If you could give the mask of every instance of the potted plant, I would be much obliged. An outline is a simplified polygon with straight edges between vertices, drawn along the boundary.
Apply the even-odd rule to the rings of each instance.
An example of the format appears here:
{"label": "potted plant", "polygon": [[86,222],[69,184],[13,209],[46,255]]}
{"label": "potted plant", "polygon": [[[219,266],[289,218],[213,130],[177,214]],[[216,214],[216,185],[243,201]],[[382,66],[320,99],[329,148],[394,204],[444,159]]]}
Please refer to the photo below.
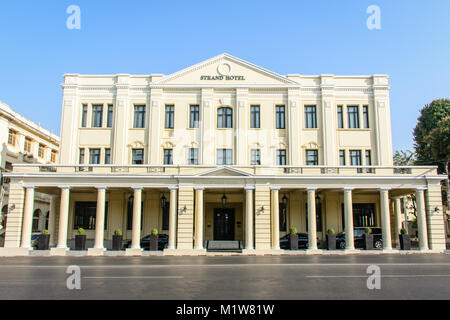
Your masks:
{"label": "potted plant", "polygon": [[363,236],[364,244],[364,249],[367,250],[373,250],[373,238],[372,229],[370,228],[366,228]]}
{"label": "potted plant", "polygon": [[150,251],[157,251],[158,249],[158,230],[153,228],[150,237],[150,244],[149,242]]}
{"label": "potted plant", "polygon": [[114,251],[118,251],[122,250],[122,245],[123,237],[122,232],[120,229],[116,229],[114,232],[113,238],[113,242],[112,249]]}
{"label": "potted plant", "polygon": [[290,228],[289,243],[289,249],[292,250],[298,250],[298,237],[297,230],[294,226],[293,228]]}
{"label": "potted plant", "polygon": [[79,228],[78,230],[78,234],[75,237],[75,250],[86,250],[86,232],[83,228]]}
{"label": "potted plant", "polygon": [[37,250],[49,250],[50,235],[49,234],[48,230],[43,230],[39,236],[39,239],[37,245]]}
{"label": "potted plant", "polygon": [[401,250],[411,250],[411,242],[410,237],[407,233],[407,230],[404,228],[401,229],[401,234],[399,235],[400,245]]}
{"label": "potted plant", "polygon": [[326,239],[327,237],[327,249],[330,250],[336,250],[336,237],[335,230],[331,228],[329,230],[328,228]]}

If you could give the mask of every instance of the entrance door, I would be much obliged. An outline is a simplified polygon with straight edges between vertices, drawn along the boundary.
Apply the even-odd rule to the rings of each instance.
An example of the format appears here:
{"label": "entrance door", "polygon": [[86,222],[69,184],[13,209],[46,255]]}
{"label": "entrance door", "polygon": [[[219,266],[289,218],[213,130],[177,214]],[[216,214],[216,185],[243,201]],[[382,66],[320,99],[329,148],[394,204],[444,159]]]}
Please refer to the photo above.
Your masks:
{"label": "entrance door", "polygon": [[235,209],[228,209],[222,208],[220,209],[214,209],[214,240],[235,240]]}

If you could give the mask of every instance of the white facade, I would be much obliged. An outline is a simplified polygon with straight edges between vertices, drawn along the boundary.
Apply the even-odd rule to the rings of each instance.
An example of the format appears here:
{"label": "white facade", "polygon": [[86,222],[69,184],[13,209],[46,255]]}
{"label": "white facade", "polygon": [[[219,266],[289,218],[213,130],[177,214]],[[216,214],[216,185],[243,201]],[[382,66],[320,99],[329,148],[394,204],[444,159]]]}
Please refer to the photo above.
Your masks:
{"label": "white facade", "polygon": [[[2,173],[11,172],[15,164],[49,164],[59,162],[59,137],[12,110],[8,105],[0,102],[0,143],[1,147],[0,158],[0,165]],[[46,228],[46,221],[50,208],[50,198],[48,195],[37,193],[35,199],[33,225],[34,232],[41,231]],[[0,234],[4,234],[5,230],[5,223],[7,219],[9,194],[9,186],[8,179],[3,180],[1,199],[1,204],[2,212],[0,220]],[[3,243],[3,236],[0,240]],[[4,244],[0,243],[0,247]]]}
{"label": "white facade", "polygon": [[[101,254],[109,247],[114,230],[120,229],[132,243],[127,254],[141,254],[140,239],[154,229],[167,234],[169,241],[166,253],[202,253],[210,240],[239,240],[247,252],[280,252],[279,239],[293,227],[309,235],[309,250],[315,253],[329,228],[346,232],[346,246],[349,251],[355,249],[352,226],[381,228],[383,235],[383,249],[390,250],[397,245],[402,219],[397,204],[401,196],[413,193],[420,199],[419,212],[420,250],[445,250],[443,215],[439,183],[443,178],[434,167],[393,167],[388,76],[280,75],[229,55],[223,54],[171,75],[88,75],[66,74],[64,78],[60,161],[58,165],[19,165],[10,175],[17,203],[14,213],[18,225],[12,228],[5,245],[13,252],[18,248],[28,250],[29,210],[26,199],[34,190],[54,195],[54,212],[51,231],[55,254],[65,254],[73,242],[78,227],[84,227],[91,242],[90,254]],[[162,197],[171,203],[166,212],[160,205]],[[227,221],[220,220],[220,214],[227,216]],[[228,203],[222,204],[223,194]]]}

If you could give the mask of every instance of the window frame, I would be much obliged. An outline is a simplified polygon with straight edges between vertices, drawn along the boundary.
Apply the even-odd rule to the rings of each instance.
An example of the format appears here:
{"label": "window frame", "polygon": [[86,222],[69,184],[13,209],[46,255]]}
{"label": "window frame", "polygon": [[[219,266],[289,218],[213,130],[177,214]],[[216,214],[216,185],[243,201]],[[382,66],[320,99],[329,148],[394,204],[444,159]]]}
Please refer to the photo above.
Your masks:
{"label": "window frame", "polygon": [[[217,165],[233,165],[233,149],[228,149],[220,148],[222,149],[217,149]],[[221,159],[223,161],[218,161]],[[230,160],[230,162],[227,161]]]}
{"label": "window frame", "polygon": [[134,129],[144,129],[146,126],[146,105],[134,105],[134,109],[133,126]]}
{"label": "window frame", "polygon": [[250,108],[250,128],[253,129],[260,129],[261,124],[260,119],[260,105],[251,105]]}
{"label": "window frame", "polygon": [[108,104],[107,107],[107,128],[112,128],[113,126],[114,108],[113,104]]}
{"label": "window frame", "polygon": [[251,154],[250,152],[251,157],[251,159],[250,157],[251,163],[249,163],[253,166],[260,166],[261,164],[261,150],[259,149],[251,149]]}
{"label": "window frame", "polygon": [[[101,162],[101,149],[99,148],[89,148],[89,164],[92,165],[99,165]],[[95,157],[98,157],[98,161],[95,163],[93,160],[97,158]],[[94,153],[95,151],[95,155]]]}
{"label": "window frame", "polygon": [[163,149],[163,158],[164,156],[163,163],[165,165],[173,165],[173,149],[167,148],[168,149]]}
{"label": "window frame", "polygon": [[174,119],[175,105],[171,104],[172,105],[165,105],[165,129],[174,129]]}
{"label": "window frame", "polygon": [[232,129],[233,127],[233,109],[230,107],[221,107],[217,109],[217,128],[220,129]]}
{"label": "window frame", "polygon": [[190,105],[190,113],[189,128],[194,129],[199,128],[200,118],[200,105]]}
{"label": "window frame", "polygon": [[308,129],[317,129],[317,106],[315,105],[305,105],[305,110],[304,108],[305,114],[305,128]]}
{"label": "window frame", "polygon": [[286,129],[286,106],[284,105],[276,105],[275,109],[276,119],[276,129],[277,129],[281,130]]}
{"label": "window frame", "polygon": [[359,106],[355,105],[348,105],[347,108],[348,124],[348,128],[351,129],[360,129],[359,109]]}
{"label": "window frame", "polygon": [[285,149],[277,149],[277,156],[276,154],[277,162],[277,166],[286,166],[287,164],[287,150]]}
{"label": "window frame", "polygon": [[[307,166],[318,166],[319,164],[319,154],[318,149],[309,149],[305,150],[305,162]],[[310,160],[309,159],[309,153],[313,153],[312,155],[313,159],[312,161]]]}
{"label": "window frame", "polygon": [[102,104],[92,104],[92,114],[91,127],[94,128],[102,128],[103,126],[103,115],[104,105]]}
{"label": "window frame", "polygon": [[189,151],[189,165],[199,165],[199,148],[190,148]]}
{"label": "window frame", "polygon": [[8,144],[12,146],[16,146],[17,142],[17,131],[10,129],[9,128],[8,137]]}
{"label": "window frame", "polygon": [[[145,154],[145,150],[142,148],[136,148],[132,149],[132,164],[135,165],[143,165],[145,161],[144,162]],[[137,158],[138,152],[142,152],[142,160],[138,160]],[[141,161],[143,163],[137,163],[137,161]]]}

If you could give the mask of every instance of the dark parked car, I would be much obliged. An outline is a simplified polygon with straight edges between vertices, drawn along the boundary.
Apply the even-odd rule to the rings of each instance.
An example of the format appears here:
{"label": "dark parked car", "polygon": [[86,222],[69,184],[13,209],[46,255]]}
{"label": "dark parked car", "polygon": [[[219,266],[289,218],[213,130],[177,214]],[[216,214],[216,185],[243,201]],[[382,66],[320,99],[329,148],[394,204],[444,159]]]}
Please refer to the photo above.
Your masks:
{"label": "dark parked car", "polygon": [[[308,234],[304,233],[298,233],[298,247],[302,249],[307,249],[308,247],[309,240],[308,239]],[[283,249],[289,249],[289,235],[290,234],[286,235],[280,239],[280,248]],[[318,245],[319,247],[319,239],[317,239]]]}
{"label": "dark parked car", "polygon": [[[355,248],[363,248],[364,246],[364,241],[363,236],[365,233],[365,228],[361,228],[357,227],[359,228],[354,228],[354,240]],[[375,249],[382,249],[383,245],[382,234],[382,229],[380,228],[371,228],[372,230],[373,237],[374,241],[373,245]],[[345,237],[345,233],[341,233],[337,235],[336,240],[336,247],[340,249],[345,249],[346,244]]]}
{"label": "dark parked car", "polygon": [[[164,234],[159,234],[158,237],[158,250],[163,250],[168,247],[168,235]],[[150,235],[147,235],[141,239],[140,244],[141,248],[145,250],[150,250]],[[132,240],[128,240],[124,245],[125,248],[130,248]]]}

